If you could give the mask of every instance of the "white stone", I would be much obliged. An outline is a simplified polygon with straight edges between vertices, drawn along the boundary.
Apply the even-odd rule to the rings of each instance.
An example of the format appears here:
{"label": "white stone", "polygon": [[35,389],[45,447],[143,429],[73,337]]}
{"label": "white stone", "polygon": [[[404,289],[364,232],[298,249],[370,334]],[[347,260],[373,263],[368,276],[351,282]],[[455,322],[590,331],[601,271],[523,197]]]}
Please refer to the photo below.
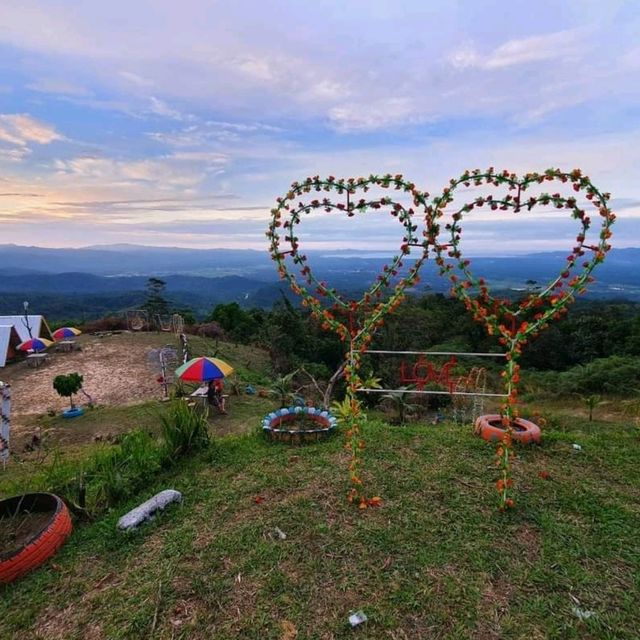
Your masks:
{"label": "white stone", "polygon": [[156,512],[165,508],[170,504],[174,502],[182,502],[182,494],[175,490],[169,489],[160,492],[148,500],[121,517],[117,523],[117,527],[122,530],[136,529],[139,525],[151,519]]}

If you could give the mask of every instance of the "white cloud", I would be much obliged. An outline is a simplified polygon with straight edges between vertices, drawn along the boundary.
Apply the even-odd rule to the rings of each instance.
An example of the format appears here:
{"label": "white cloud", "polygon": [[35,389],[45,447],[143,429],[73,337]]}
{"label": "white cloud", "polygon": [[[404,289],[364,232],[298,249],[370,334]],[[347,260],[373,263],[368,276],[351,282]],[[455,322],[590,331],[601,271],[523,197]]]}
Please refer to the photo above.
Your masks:
{"label": "white cloud", "polygon": [[91,92],[87,89],[83,87],[61,79],[48,78],[43,78],[27,85],[27,88],[33,91],[44,93],[57,94],[81,97],[90,96]]}
{"label": "white cloud", "polygon": [[151,95],[149,99],[150,103],[150,112],[160,116],[176,120],[183,120],[184,118],[180,112],[172,108],[163,101]]}
{"label": "white cloud", "polygon": [[588,40],[589,32],[583,29],[574,29],[510,40],[502,44],[486,55],[482,55],[472,44],[466,44],[459,48],[449,55],[448,60],[451,65],[457,69],[477,68],[487,70],[499,69],[526,64],[556,59],[573,60],[583,57],[590,46]]}
{"label": "white cloud", "polygon": [[0,160],[7,160],[13,162],[21,162],[31,154],[31,150],[27,147],[23,146],[19,146],[17,147],[8,149],[0,147]]}
{"label": "white cloud", "polygon": [[204,173],[196,170],[192,167],[182,168],[177,164],[162,160],[149,159],[129,161],[98,157],[79,157],[67,160],[55,160],[54,167],[59,174],[71,176],[75,179],[81,178],[106,184],[114,184],[132,182],[150,183],[161,189],[187,187],[199,184],[205,178]]}
{"label": "white cloud", "polygon": [[[0,6],[0,41],[30,55],[31,63],[58,78],[60,62],[78,77],[84,75],[105,93],[116,90],[117,96],[83,104],[135,114],[151,113],[178,120],[184,113],[213,112],[221,119],[232,116],[246,121],[284,119],[296,123],[327,122],[340,132],[367,130],[453,118],[493,115],[516,121],[524,108],[519,89],[527,82],[527,111],[551,102],[545,88],[564,78],[566,85],[554,99],[562,105],[569,94],[578,102],[606,93],[611,97],[640,93],[622,72],[637,69],[632,49],[637,46],[632,20],[617,25],[615,8],[593,5],[581,12],[575,8],[530,11],[528,1],[514,0],[504,11],[490,12],[473,2],[407,2],[396,8],[375,1],[364,13],[353,4],[333,12],[323,3],[282,3],[278,12],[261,2],[250,10],[230,3],[217,4],[213,11],[208,0],[186,0],[182,3],[158,2],[151,13],[140,3],[78,3],[62,0],[54,7],[34,0],[23,0],[17,4]],[[605,75],[598,84],[578,81],[598,72]],[[126,21],[114,7],[126,13]],[[522,77],[523,68],[532,76]]]}
{"label": "white cloud", "polygon": [[346,132],[382,129],[402,124],[408,124],[412,122],[419,122],[426,117],[420,114],[417,106],[410,98],[402,97],[393,97],[367,103],[352,103],[330,109],[329,114],[329,119],[332,125],[339,131]]}
{"label": "white cloud", "polygon": [[0,34],[1,41],[19,48],[26,48],[48,54],[55,53],[83,55],[99,52],[97,44],[86,31],[73,24],[68,13],[59,7],[53,8],[32,0],[22,0],[19,4],[7,2],[0,3],[0,23],[2,27]]}
{"label": "white cloud", "polygon": [[174,149],[184,151],[183,158],[187,158],[187,152],[194,159],[196,154],[202,154],[203,158],[239,156],[239,155],[256,157],[264,152],[269,153],[269,148],[277,147],[281,148],[283,144],[278,139],[278,134],[282,132],[280,128],[258,122],[229,122],[208,120],[204,122],[191,119],[192,123],[170,131],[162,131],[146,132],[147,136],[156,142]]}
{"label": "white cloud", "polygon": [[511,66],[560,58],[564,59],[580,57],[584,51],[589,33],[580,29],[563,31],[508,41],[492,52],[481,65],[487,69],[497,69]]}
{"label": "white cloud", "polygon": [[[466,167],[500,165],[521,171],[542,169],[550,165],[581,166],[617,196],[638,199],[639,134],[633,120],[640,97],[638,19],[619,3],[591,0],[587,10],[567,2],[561,11],[547,3],[531,12],[529,0],[515,0],[492,12],[471,1],[411,0],[401,3],[355,0],[333,11],[334,3],[278,2],[278,13],[270,3],[253,3],[250,11],[241,3],[216,3],[214,11],[210,0],[92,3],[0,0],[0,44],[7,52],[0,67],[15,86],[10,102],[31,100],[18,112],[29,112],[50,122],[46,125],[25,114],[6,114],[0,121],[3,175],[12,174],[47,190],[39,215],[91,217],[91,209],[145,224],[157,212],[173,217],[194,210],[215,220],[221,215],[217,207],[207,208],[207,194],[233,193],[247,206],[270,201],[296,179],[317,173],[349,176],[372,172],[401,172],[433,192]],[[36,207],[20,202],[11,214],[29,216]],[[36,145],[62,140],[61,130],[74,139],[36,151]],[[24,84],[42,95],[20,93]],[[163,197],[176,199],[164,204],[152,202]],[[124,203],[107,207],[98,202]]]}
{"label": "white cloud", "polygon": [[474,67],[481,66],[481,59],[479,55],[472,45],[468,44],[454,51],[449,57],[449,63],[457,69],[464,69]]}
{"label": "white cloud", "polygon": [[165,157],[175,160],[189,162],[203,163],[209,165],[225,165],[229,161],[229,157],[223,154],[211,151],[179,151],[172,153]]}
{"label": "white cloud", "polygon": [[266,59],[252,56],[249,56],[234,63],[238,70],[248,76],[264,82],[275,80],[275,70]]}
{"label": "white cloud", "polygon": [[118,72],[118,75],[122,78],[140,87],[149,87],[154,84],[152,81],[142,77],[130,71],[123,70]]}
{"label": "white cloud", "polygon": [[48,144],[56,140],[62,140],[63,136],[56,131],[54,127],[37,120],[26,114],[0,114],[0,141],[19,146],[26,146],[31,142],[43,145]]}

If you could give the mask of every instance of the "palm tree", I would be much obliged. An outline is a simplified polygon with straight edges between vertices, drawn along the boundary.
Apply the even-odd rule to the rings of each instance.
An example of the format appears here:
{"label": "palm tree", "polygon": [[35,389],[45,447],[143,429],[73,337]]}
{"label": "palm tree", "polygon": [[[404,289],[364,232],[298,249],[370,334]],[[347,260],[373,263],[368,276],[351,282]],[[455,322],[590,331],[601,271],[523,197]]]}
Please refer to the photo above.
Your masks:
{"label": "palm tree", "polygon": [[287,406],[294,395],[293,383],[293,379],[297,372],[297,370],[275,380],[270,389],[270,395],[280,400],[281,409]]}
{"label": "palm tree", "polygon": [[389,400],[397,413],[398,417],[398,422],[401,426],[406,423],[406,418],[407,414],[416,409],[417,405],[408,402],[408,398],[411,392],[411,387],[401,387],[400,390],[391,392],[383,395],[383,399]]}
{"label": "palm tree", "polygon": [[602,401],[601,395],[590,395],[586,397],[585,396],[584,400],[589,412],[589,422],[593,421],[593,414],[594,410]]}

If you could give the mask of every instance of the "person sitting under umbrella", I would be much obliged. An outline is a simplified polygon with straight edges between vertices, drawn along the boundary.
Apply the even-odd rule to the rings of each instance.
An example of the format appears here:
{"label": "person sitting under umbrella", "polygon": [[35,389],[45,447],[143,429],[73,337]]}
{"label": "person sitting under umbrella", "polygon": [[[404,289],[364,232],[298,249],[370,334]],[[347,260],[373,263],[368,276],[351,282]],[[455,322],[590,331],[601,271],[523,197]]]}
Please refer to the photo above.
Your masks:
{"label": "person sitting under umbrella", "polygon": [[223,389],[223,384],[221,379],[216,379],[208,381],[207,394],[207,400],[209,405],[217,407],[221,413],[226,414],[225,405],[225,399],[222,393]]}

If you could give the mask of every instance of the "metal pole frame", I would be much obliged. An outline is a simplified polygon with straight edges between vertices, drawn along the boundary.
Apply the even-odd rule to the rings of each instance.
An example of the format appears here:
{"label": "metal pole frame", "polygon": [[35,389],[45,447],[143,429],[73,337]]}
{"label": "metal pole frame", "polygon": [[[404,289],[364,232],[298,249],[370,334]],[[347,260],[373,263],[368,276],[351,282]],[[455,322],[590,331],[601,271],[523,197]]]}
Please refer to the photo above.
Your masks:
{"label": "metal pole frame", "polygon": [[[379,393],[403,393],[417,395],[442,395],[457,396],[488,397],[507,398],[510,394],[466,392],[427,390],[358,388],[356,392]],[[448,356],[477,357],[505,357],[509,354],[503,353],[446,352],[424,351],[403,351],[381,350],[367,350],[364,354],[403,355],[425,355]],[[353,352],[352,350],[350,360],[353,361]]]}

